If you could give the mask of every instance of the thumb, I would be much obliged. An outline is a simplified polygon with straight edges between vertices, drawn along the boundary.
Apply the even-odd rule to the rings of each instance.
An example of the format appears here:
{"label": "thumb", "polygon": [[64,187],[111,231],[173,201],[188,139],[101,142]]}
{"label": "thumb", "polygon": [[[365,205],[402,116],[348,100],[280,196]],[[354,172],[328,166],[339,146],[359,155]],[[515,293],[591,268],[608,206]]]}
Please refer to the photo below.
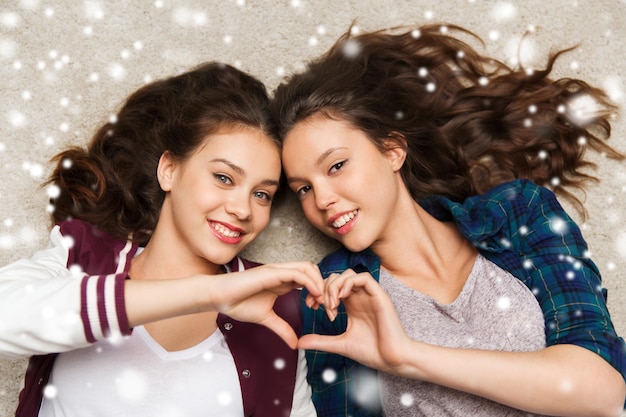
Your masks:
{"label": "thumb", "polygon": [[293,329],[286,321],[279,317],[276,313],[272,311],[269,316],[259,323],[263,325],[271,330],[284,340],[290,348],[294,349],[297,347],[298,339]]}
{"label": "thumb", "polygon": [[299,349],[314,350],[318,350],[325,351],[331,353],[343,354],[343,350],[341,349],[342,343],[338,338],[342,336],[332,336],[313,334],[308,334],[301,337],[298,341],[297,346]]}

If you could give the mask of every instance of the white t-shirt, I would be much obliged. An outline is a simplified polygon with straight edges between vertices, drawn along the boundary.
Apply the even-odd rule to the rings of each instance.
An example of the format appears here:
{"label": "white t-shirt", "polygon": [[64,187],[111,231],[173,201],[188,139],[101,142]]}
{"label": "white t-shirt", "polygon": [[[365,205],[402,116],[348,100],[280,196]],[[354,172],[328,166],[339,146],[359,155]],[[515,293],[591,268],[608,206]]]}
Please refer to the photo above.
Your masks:
{"label": "white t-shirt", "polygon": [[238,417],[243,416],[242,394],[234,361],[222,334],[219,329],[198,345],[180,351],[168,352],[153,339],[142,325],[135,328],[132,335],[115,341],[100,341],[90,347],[60,354],[55,363],[50,382],[46,390],[39,417],[88,417],[92,416],[175,417],[203,416]]}

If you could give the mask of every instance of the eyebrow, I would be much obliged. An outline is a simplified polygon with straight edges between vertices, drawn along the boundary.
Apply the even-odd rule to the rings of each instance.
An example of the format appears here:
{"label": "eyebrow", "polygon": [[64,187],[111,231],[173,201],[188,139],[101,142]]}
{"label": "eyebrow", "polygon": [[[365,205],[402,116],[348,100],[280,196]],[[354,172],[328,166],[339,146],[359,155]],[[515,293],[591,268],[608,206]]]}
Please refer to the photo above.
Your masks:
{"label": "eyebrow", "polygon": [[[316,159],[315,164],[316,166],[320,166],[326,158],[336,151],[339,150],[343,149],[347,149],[347,147],[333,147],[328,149],[324,152]],[[304,179],[297,177],[288,177],[287,179],[289,184],[290,183],[300,181],[304,181]]]}
{"label": "eyebrow", "polygon": [[[226,165],[236,172],[238,174],[244,176],[246,175],[246,171],[244,169],[230,161],[226,159],[221,158],[217,158],[209,161],[209,162],[214,163],[221,163]],[[259,184],[270,186],[279,186],[279,181],[271,179],[265,179]]]}
{"label": "eyebrow", "polygon": [[348,149],[345,147],[332,147],[334,148],[330,148],[324,152],[317,158],[316,163],[317,166],[321,165],[321,164],[329,155],[338,150],[343,149]]}

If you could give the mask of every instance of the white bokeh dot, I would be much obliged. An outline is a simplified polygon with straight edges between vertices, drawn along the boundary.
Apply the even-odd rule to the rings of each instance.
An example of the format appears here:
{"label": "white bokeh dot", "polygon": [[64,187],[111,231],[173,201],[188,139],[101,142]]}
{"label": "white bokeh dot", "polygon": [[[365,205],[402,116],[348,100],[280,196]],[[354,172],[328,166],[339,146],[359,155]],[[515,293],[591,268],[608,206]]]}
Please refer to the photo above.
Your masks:
{"label": "white bokeh dot", "polygon": [[412,394],[408,393],[403,393],[400,397],[400,403],[405,407],[409,407],[413,405],[414,403],[414,398]]}
{"label": "white bokeh dot", "polygon": [[274,367],[279,370],[281,370],[285,368],[286,364],[285,360],[281,358],[277,358],[274,362]]}
{"label": "white bokeh dot", "polygon": [[228,405],[232,402],[233,398],[231,393],[227,392],[223,391],[225,392],[220,392],[218,395],[218,403],[223,406],[227,406]]}
{"label": "white bokeh dot", "polygon": [[335,370],[328,368],[329,369],[325,369],[322,373],[322,378],[325,383],[329,384],[335,382],[337,375]]}
{"label": "white bokeh dot", "polygon": [[505,310],[511,307],[511,300],[510,298],[506,296],[501,296],[497,301],[497,307],[502,310]]}
{"label": "white bokeh dot", "polygon": [[44,397],[48,399],[52,399],[56,398],[58,394],[58,389],[53,385],[49,384],[44,387],[43,392]]}

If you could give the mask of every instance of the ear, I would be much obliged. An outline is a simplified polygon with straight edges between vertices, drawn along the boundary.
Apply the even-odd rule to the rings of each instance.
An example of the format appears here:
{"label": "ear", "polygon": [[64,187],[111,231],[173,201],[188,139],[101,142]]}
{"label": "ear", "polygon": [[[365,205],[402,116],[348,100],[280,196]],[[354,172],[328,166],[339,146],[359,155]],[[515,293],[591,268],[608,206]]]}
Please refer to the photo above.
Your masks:
{"label": "ear", "polygon": [[407,141],[405,137],[401,134],[396,132],[391,132],[385,140],[385,144],[386,150],[384,154],[389,161],[391,166],[394,171],[399,171],[402,167],[406,158],[407,152]]}
{"label": "ear", "polygon": [[157,169],[157,175],[160,186],[163,191],[167,192],[171,191],[174,175],[176,164],[170,153],[166,150],[160,157]]}

